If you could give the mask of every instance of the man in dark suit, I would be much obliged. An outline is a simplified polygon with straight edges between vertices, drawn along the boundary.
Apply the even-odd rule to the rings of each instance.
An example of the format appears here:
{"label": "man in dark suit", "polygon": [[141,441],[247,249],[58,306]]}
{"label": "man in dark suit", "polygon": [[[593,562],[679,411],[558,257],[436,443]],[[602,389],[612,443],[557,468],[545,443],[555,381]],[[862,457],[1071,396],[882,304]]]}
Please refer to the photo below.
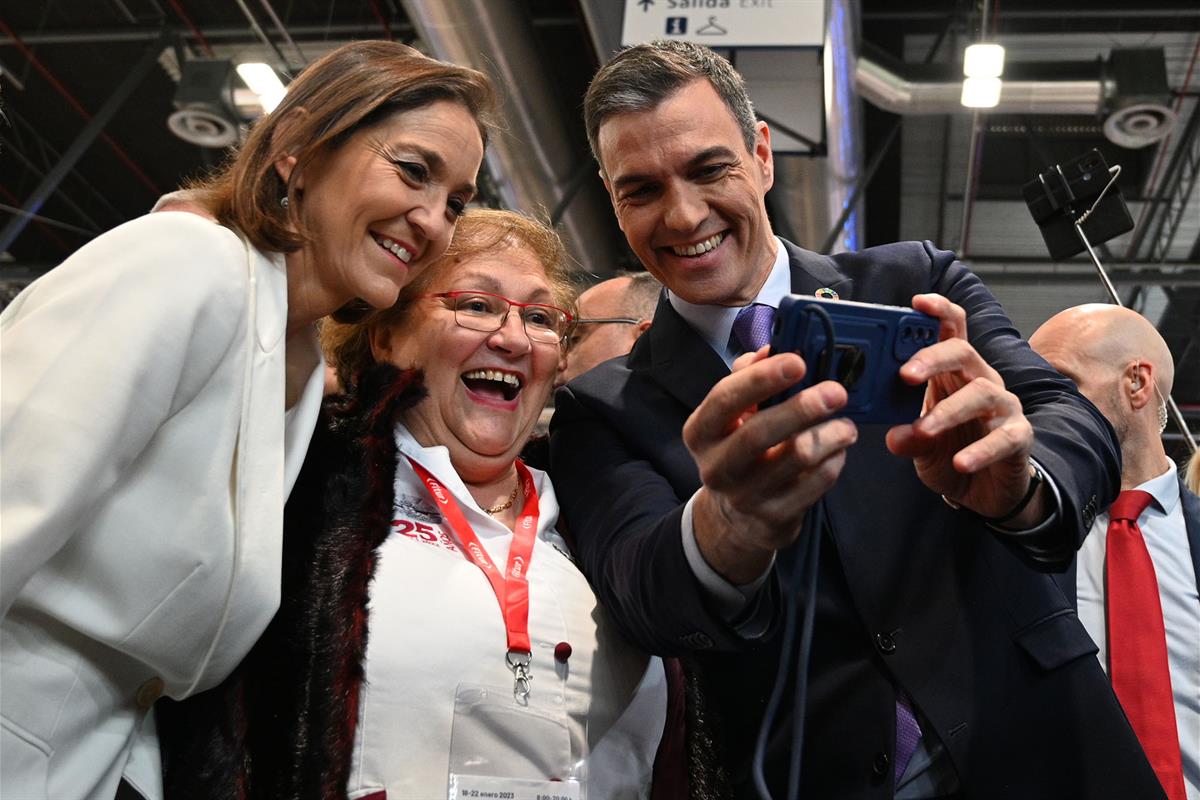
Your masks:
{"label": "man in dark suit", "polygon": [[[826,258],[774,237],[762,199],[774,180],[769,130],[754,118],[740,75],[705,47],[658,41],[625,50],[596,75],[584,100],[587,130],[621,228],[641,261],[670,291],[628,358],[607,363],[560,390],[552,427],[552,471],[583,569],[618,622],[637,643],[660,654],[694,656],[692,701],[703,696],[721,770],[738,796],[751,795],[750,758],[779,660],[778,616],[786,603],[816,604],[801,780],[805,797],[1151,798],[1162,793],[1094,657],[1095,648],[1059,587],[1038,569],[1062,568],[1119,482],[1116,441],[1098,411],[1022,343],[991,293],[952,255],[925,243],[904,243]],[[929,383],[921,420],[887,430],[832,417],[847,401],[843,387],[826,381],[762,411],[756,405],[800,379],[806,366],[794,353],[767,357],[752,335],[768,326],[756,305],[774,307],[787,291],[915,307],[942,320],[942,341],[919,352],[900,372],[909,384]],[[806,522],[822,543],[816,596],[787,595],[782,579]],[[785,712],[773,727],[767,750],[767,780],[777,793],[786,783],[791,724]]]}
{"label": "man in dark suit", "polygon": [[[1067,309],[1048,320],[1030,338],[1030,345],[1061,373],[1072,379],[1113,425],[1122,452],[1121,495],[1144,495],[1135,518],[1143,545],[1131,554],[1109,540],[1119,532],[1109,530],[1112,511],[1101,513],[1062,582],[1069,597],[1076,601],[1080,619],[1099,648],[1099,662],[1105,667],[1171,799],[1200,798],[1200,607],[1197,578],[1200,573],[1200,498],[1188,490],[1174,463],[1166,455],[1161,436],[1167,420],[1165,399],[1173,386],[1174,364],[1164,339],[1146,319],[1132,310],[1108,304],[1090,304]],[[1136,619],[1132,650],[1122,646],[1121,608],[1136,607],[1139,599],[1122,575],[1129,567],[1116,562],[1148,557],[1149,619]],[[1131,678],[1128,690],[1120,681],[1122,671]]]}

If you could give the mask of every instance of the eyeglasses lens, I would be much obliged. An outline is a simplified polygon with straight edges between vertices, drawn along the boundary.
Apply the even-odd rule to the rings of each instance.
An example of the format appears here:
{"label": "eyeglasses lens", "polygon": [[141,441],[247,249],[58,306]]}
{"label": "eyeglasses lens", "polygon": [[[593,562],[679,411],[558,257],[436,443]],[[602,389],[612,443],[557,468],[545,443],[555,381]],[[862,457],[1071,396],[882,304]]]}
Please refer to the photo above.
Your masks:
{"label": "eyeglasses lens", "polygon": [[[456,323],[463,327],[483,332],[497,331],[502,327],[512,306],[505,298],[482,294],[464,294],[456,297],[454,307]],[[560,310],[550,306],[530,304],[518,308],[525,332],[532,341],[547,343],[559,343],[568,328],[568,319]]]}

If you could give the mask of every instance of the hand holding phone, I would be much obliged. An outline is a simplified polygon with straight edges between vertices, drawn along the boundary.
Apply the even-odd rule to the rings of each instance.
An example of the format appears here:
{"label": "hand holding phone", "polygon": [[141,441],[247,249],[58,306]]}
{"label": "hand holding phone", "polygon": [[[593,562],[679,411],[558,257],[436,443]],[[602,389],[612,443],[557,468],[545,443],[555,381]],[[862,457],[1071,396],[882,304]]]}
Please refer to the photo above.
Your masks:
{"label": "hand holding phone", "polygon": [[803,380],[772,400],[777,402],[823,380],[834,380],[845,386],[849,399],[839,414],[861,424],[876,423],[892,425],[910,423],[920,415],[925,391],[923,385],[909,385],[898,376],[899,368],[921,349],[938,342],[940,323],[938,319],[910,308],[791,295],[782,299],[775,319],[771,341],[771,355],[793,351],[803,358],[808,368]]}

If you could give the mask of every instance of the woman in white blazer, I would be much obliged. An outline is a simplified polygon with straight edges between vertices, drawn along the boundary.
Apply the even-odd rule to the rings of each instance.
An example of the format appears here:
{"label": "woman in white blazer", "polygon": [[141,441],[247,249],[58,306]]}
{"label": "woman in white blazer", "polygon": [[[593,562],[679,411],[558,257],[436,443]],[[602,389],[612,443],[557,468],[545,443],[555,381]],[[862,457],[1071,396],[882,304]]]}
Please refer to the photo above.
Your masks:
{"label": "woman in white blazer", "polygon": [[331,312],[348,315],[391,306],[408,280],[446,250],[458,217],[473,194],[494,96],[482,73],[438,62],[394,42],[363,42],[342,47],[315,63],[293,82],[283,103],[256,126],[235,159],[218,175],[193,187],[191,198],[206,215],[163,212],[136,219],[100,236],[25,290],[0,316],[0,434],[2,443],[0,559],[0,797],[112,799],[122,776],[147,798],[161,796],[161,770],[151,705],[161,694],[179,699],[219,683],[248,651],[279,606],[282,511],[315,423],[324,375],[312,323]]}

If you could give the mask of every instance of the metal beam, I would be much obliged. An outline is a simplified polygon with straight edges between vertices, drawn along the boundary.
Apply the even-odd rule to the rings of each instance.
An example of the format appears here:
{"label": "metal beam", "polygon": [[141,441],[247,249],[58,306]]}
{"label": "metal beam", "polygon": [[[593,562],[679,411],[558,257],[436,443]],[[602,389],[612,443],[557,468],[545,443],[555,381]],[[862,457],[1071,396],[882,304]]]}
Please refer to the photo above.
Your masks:
{"label": "metal beam", "polygon": [[90,230],[73,225],[69,223],[40,215],[31,213],[7,204],[0,203],[0,212],[4,212],[9,213],[28,216],[31,220],[82,235],[90,239],[98,235],[98,231],[94,229]]}
{"label": "metal beam", "polygon": [[[1095,269],[1080,263],[1066,268],[1062,265],[1051,262],[1030,262],[986,261],[968,258],[967,263],[978,276],[990,286],[1009,285],[1041,285],[1070,286],[1096,283]],[[1145,286],[1200,286],[1200,264],[1181,265],[1173,269],[1163,269],[1160,263],[1123,263],[1119,267],[1107,270],[1107,274],[1114,284],[1124,287]]]}
{"label": "metal beam", "polygon": [[[49,142],[36,127],[21,115],[16,109],[9,105],[4,108],[4,112],[18,141],[31,152],[24,153],[24,158],[33,159],[33,145],[36,145],[37,153],[41,158],[40,166],[36,166],[35,171],[39,179],[45,177],[45,172],[62,158],[62,153]],[[111,213],[111,219],[117,223],[125,221],[127,216],[118,210],[107,193],[103,192],[77,172],[74,177],[104,209]],[[9,152],[15,155],[19,149],[16,144],[9,145],[6,137],[0,134],[0,147],[10,147]],[[59,192],[61,197],[66,198],[68,194],[60,185]],[[24,138],[32,139],[31,145],[25,145]],[[104,229],[111,225],[99,225],[98,231]]]}
{"label": "metal beam", "polygon": [[[22,164],[28,170],[39,178],[45,178],[45,173],[24,154],[22,150],[0,133],[0,147],[5,148],[6,153]],[[90,237],[100,234],[102,227],[77,204],[68,192],[60,192],[59,197],[64,204],[87,224],[91,228],[84,233]],[[26,213],[16,208],[9,209],[16,213]],[[5,206],[0,206],[1,210]]]}
{"label": "metal beam", "polygon": [[[1172,203],[1177,191],[1179,179],[1189,155],[1189,149],[1194,146],[1197,133],[1197,126],[1200,121],[1200,104],[1196,104],[1171,155],[1171,162],[1163,173],[1163,178],[1153,187],[1154,194],[1149,196],[1138,219],[1126,250],[1126,257],[1138,256],[1147,237],[1150,236],[1150,259],[1156,259],[1158,246],[1163,230],[1165,218],[1170,215]],[[1167,152],[1163,148],[1157,158],[1161,160]],[[1157,175],[1157,167],[1162,165],[1160,160],[1150,181]],[[1159,147],[1166,148],[1169,142],[1165,141]],[[1187,196],[1182,200],[1186,207]],[[1154,234],[1150,233],[1151,228],[1155,229]],[[1162,250],[1164,254],[1169,247]]]}
{"label": "metal beam", "polygon": [[[1129,18],[1157,18],[1180,19],[1200,17],[1200,9],[1190,9],[1180,8],[1094,9],[1083,9],[1068,12],[1060,9],[1048,10],[1002,9],[996,15],[1002,20],[1032,19],[1047,20],[1058,23],[1068,20],[1105,20]],[[937,20],[945,17],[945,11],[880,11],[864,12],[863,17],[864,21],[894,21]]]}
{"label": "metal beam", "polygon": [[884,157],[888,154],[894,141],[900,130],[900,122],[897,121],[886,135],[883,142],[877,146],[864,173],[855,184],[845,204],[841,214],[823,241],[818,252],[822,254],[829,254],[842,232],[843,227],[858,204],[859,199],[871,182],[882,163]]}
{"label": "metal beam", "polygon": [[165,29],[143,55],[63,154],[61,160],[53,166],[25,202],[20,214],[14,216],[0,233],[0,253],[8,251],[16,239],[37,213],[44,203],[100,134],[119,109],[157,62],[157,57],[170,39]]}
{"label": "metal beam", "polygon": [[[20,40],[29,45],[101,43],[156,41],[160,35],[156,30],[134,29],[115,29],[93,30],[62,29],[23,34]],[[289,24],[288,31],[294,37],[323,41],[333,39],[368,38],[379,35],[378,27],[372,23],[336,23],[331,25],[303,25]],[[243,41],[253,38],[247,26],[207,26],[204,32],[205,39]],[[411,24],[392,23],[393,32],[410,36],[414,32]],[[186,39],[195,39],[194,33],[179,27],[173,33]],[[0,35],[0,47],[14,44],[14,38]]]}

